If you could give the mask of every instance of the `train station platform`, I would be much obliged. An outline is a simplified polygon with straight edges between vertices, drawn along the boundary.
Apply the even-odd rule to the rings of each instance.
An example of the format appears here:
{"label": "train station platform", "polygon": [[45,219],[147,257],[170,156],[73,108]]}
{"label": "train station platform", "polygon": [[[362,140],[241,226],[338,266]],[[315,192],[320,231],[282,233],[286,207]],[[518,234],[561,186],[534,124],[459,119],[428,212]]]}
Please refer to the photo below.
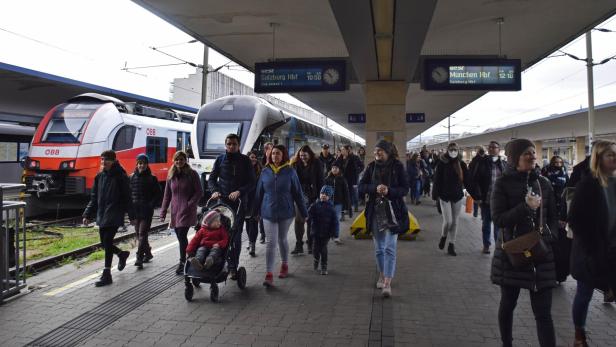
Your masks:
{"label": "train station platform", "polygon": [[[264,245],[257,245],[257,258],[251,258],[243,248],[241,262],[248,271],[248,287],[242,292],[232,280],[221,287],[219,304],[209,301],[209,288],[198,289],[192,302],[185,301],[183,277],[173,273],[177,260],[177,245],[173,236],[156,240],[153,244],[155,259],[142,270],[137,270],[130,259],[124,272],[113,271],[114,285],[101,288],[93,287],[102,263],[97,262],[77,267],[69,264],[28,279],[33,291],[0,306],[0,340],[3,346],[43,345],[124,346],[318,346],[500,346],[497,316],[500,291],[489,279],[491,256],[481,253],[480,219],[462,212],[457,243],[457,258],[437,249],[441,220],[432,202],[424,198],[422,205],[409,207],[421,223],[422,231],[416,241],[399,241],[396,277],[393,282],[393,297],[385,300],[374,286],[377,276],[374,264],[372,241],[354,240],[345,232],[341,246],[330,243],[329,276],[322,276],[312,271],[312,257],[307,255],[290,258],[290,277],[282,280],[275,277],[273,290],[262,287],[265,263]],[[616,309],[613,304],[603,304],[601,295],[596,294],[589,310],[588,325],[590,344],[594,346],[612,346],[616,338]],[[559,346],[571,345],[574,336],[570,312],[576,283],[570,279],[554,290],[552,312]],[[535,324],[527,292],[523,292],[515,312],[514,327],[514,346],[537,346]],[[289,230],[289,242],[294,243],[294,232]],[[341,224],[346,231],[349,225],[348,221]]]}

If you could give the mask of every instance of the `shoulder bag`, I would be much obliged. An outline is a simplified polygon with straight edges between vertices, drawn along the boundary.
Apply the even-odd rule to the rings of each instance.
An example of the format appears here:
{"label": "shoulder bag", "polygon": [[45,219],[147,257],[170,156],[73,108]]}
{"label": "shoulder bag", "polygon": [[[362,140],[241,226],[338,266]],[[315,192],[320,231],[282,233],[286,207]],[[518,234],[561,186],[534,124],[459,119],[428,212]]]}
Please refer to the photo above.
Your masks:
{"label": "shoulder bag", "polygon": [[543,238],[544,231],[543,222],[543,199],[540,181],[538,181],[541,202],[539,208],[539,227],[536,226],[533,218],[533,230],[516,238],[514,227],[514,234],[512,240],[502,243],[501,247],[506,254],[509,260],[514,267],[522,267],[534,263],[540,263],[546,259],[549,249],[547,244]]}

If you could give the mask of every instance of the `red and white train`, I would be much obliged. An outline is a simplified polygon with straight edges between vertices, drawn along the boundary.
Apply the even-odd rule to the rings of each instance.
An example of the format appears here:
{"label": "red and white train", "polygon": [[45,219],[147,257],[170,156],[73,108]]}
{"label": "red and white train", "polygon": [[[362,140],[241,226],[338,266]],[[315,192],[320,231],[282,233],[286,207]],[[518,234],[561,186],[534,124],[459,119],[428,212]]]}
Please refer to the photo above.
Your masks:
{"label": "red and white train", "polygon": [[174,153],[178,150],[186,150],[190,148],[190,135],[194,114],[183,113],[168,109],[162,109],[131,102],[124,102],[113,97],[90,93],[86,93],[75,97],[51,109],[44,117],[35,132],[29,152],[24,162],[25,170],[24,181],[27,191],[38,196],[38,201],[42,206],[51,209],[62,209],[83,208],[93,184],[94,178],[100,170],[100,155],[104,150],[113,149],[121,165],[130,174],[135,166],[135,159],[138,154],[144,153],[148,156],[152,172],[161,182],[165,181]]}

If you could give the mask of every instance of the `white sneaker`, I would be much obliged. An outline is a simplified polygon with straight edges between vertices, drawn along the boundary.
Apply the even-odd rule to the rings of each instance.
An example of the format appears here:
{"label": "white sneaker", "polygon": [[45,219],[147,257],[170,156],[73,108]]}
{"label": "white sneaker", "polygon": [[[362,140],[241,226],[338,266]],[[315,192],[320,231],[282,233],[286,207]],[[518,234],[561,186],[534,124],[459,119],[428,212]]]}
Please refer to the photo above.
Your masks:
{"label": "white sneaker", "polygon": [[383,279],[379,279],[376,283],[376,288],[378,289],[382,289],[384,288],[384,284]]}
{"label": "white sneaker", "polygon": [[391,297],[392,293],[391,292],[391,286],[387,286],[386,288],[385,285],[382,289],[382,295],[384,298],[388,298]]}
{"label": "white sneaker", "polygon": [[339,239],[341,238],[335,238],[334,241],[334,243],[339,245],[340,244],[343,242]]}

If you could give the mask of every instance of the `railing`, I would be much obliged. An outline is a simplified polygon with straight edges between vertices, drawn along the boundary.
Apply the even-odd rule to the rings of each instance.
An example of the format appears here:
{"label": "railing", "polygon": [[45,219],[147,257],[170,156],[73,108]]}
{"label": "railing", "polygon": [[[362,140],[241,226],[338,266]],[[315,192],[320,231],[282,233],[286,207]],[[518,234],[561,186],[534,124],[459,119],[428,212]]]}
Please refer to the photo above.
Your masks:
{"label": "railing", "polygon": [[[0,201],[2,201],[2,211],[0,214],[0,303],[9,297],[19,293],[22,289],[26,287],[26,246],[25,211],[26,203],[19,201],[4,201],[5,195],[17,193],[22,191],[26,188],[24,184],[0,184]],[[19,247],[23,240],[23,247]]]}

